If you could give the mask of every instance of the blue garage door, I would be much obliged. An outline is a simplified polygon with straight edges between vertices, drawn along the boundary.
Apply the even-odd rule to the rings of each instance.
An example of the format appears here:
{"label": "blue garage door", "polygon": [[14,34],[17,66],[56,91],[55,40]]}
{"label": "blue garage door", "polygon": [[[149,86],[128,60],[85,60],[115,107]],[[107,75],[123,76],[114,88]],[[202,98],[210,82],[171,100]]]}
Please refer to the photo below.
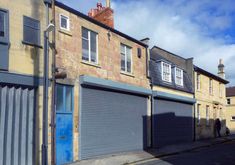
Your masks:
{"label": "blue garage door", "polygon": [[72,142],[73,136],[73,88],[72,86],[68,86],[62,85],[57,84],[56,87],[56,136],[56,164],[59,165],[74,161],[73,160],[73,140]]}
{"label": "blue garage door", "polygon": [[179,143],[182,142],[188,142],[193,140],[193,112],[192,110],[193,106],[189,104],[187,104],[171,101],[156,99],[155,98],[154,104],[154,108],[152,117],[153,127],[153,147],[158,148],[156,147],[161,147],[166,145]]}
{"label": "blue garage door", "polygon": [[89,158],[100,155],[109,154],[120,152],[139,150],[143,150],[146,145],[146,124],[147,102],[147,98],[145,97],[105,90],[88,88],[83,87],[81,90],[81,98],[80,102],[81,106],[80,115],[80,159],[84,159]]}

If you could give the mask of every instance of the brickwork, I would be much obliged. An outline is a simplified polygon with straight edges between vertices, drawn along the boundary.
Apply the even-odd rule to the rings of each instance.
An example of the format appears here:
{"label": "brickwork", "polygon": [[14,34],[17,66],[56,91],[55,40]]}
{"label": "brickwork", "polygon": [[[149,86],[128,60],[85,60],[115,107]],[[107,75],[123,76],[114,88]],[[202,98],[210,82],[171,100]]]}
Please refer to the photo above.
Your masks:
{"label": "brickwork", "polygon": [[[74,108],[73,137],[74,135],[73,142],[74,160],[78,160],[79,150],[79,138],[78,126],[79,120],[79,75],[87,75],[91,76],[128,84],[146,88],[150,88],[149,83],[146,74],[146,48],[134,42],[133,42],[97,25],[69,12],[57,7],[56,10],[56,24],[59,25],[59,14],[62,14],[70,18],[70,31],[61,30],[58,25],[56,31],[57,53],[57,67],[66,69],[68,75],[67,80],[61,80],[62,83],[68,81],[74,85]],[[98,35],[98,65],[82,61],[82,26],[97,33]],[[132,48],[133,70],[132,74],[121,73],[121,64],[120,45],[121,43],[129,46]],[[139,58],[137,55],[137,48],[140,48],[142,56]]]}

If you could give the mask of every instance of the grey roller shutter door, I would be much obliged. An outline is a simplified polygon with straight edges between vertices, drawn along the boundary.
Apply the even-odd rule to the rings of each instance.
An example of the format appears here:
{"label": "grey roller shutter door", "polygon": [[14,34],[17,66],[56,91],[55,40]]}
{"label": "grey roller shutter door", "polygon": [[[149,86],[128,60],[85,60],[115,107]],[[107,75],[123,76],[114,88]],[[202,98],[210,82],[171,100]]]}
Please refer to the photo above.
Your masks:
{"label": "grey roller shutter door", "polygon": [[5,86],[1,85],[0,88],[0,147],[0,164],[9,165],[30,165],[35,164],[34,161],[34,126],[35,120],[34,122],[35,108],[35,89],[24,88],[11,86]]}
{"label": "grey roller shutter door", "polygon": [[87,88],[82,88],[81,93],[81,97],[80,128],[80,159],[84,159],[89,158],[100,155],[109,154],[120,152],[139,150],[145,149],[146,141],[146,123],[147,101],[147,97],[138,96],[111,91],[95,89]]}
{"label": "grey roller shutter door", "polygon": [[171,101],[156,99],[154,101],[154,106],[152,119],[153,125],[152,123],[153,129],[153,146],[154,148],[161,147],[166,145],[192,141],[193,137],[193,119],[192,115],[193,113],[192,109],[192,105]]}

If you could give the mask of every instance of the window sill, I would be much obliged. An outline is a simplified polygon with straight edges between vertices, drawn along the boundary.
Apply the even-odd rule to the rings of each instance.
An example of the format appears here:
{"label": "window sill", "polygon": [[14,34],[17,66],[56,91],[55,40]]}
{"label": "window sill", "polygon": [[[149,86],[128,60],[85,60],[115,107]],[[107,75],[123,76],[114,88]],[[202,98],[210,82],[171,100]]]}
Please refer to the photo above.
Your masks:
{"label": "window sill", "polygon": [[43,49],[41,48],[44,48],[40,45],[35,44],[27,42],[28,41],[22,41],[22,44],[31,46],[39,48]]}
{"label": "window sill", "polygon": [[98,64],[86,61],[82,60],[81,63],[87,65],[92,66],[97,68],[101,68],[102,67]]}
{"label": "window sill", "polygon": [[119,72],[123,75],[131,77],[135,78],[133,77],[135,77],[133,73],[126,72],[124,71]]}
{"label": "window sill", "polygon": [[62,29],[59,29],[59,32],[65,34],[69,36],[73,36],[72,35],[71,31],[66,30]]}

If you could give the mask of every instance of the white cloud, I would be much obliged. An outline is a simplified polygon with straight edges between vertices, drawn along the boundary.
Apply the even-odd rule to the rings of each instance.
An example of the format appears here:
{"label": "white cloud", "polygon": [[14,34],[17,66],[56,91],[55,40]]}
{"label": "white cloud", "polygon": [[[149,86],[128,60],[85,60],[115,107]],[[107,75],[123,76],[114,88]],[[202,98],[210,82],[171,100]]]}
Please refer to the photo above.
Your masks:
{"label": "white cloud", "polygon": [[[235,44],[227,44],[225,39],[229,36],[227,34],[222,37],[217,35],[218,31],[216,30],[222,30],[232,26],[232,21],[228,13],[230,11],[235,9],[227,4],[223,4],[218,1],[213,2],[209,4],[210,1],[198,1],[194,0],[190,1],[168,1],[152,0],[147,1],[129,1],[125,3],[117,3],[113,2],[113,6],[115,13],[115,26],[117,29],[138,39],[149,37],[151,40],[151,46],[156,45],[184,57],[194,57],[195,64],[217,75],[217,67],[219,59],[223,57],[226,68],[226,74],[230,81],[235,85]],[[212,14],[207,11],[211,8],[216,11]]]}

